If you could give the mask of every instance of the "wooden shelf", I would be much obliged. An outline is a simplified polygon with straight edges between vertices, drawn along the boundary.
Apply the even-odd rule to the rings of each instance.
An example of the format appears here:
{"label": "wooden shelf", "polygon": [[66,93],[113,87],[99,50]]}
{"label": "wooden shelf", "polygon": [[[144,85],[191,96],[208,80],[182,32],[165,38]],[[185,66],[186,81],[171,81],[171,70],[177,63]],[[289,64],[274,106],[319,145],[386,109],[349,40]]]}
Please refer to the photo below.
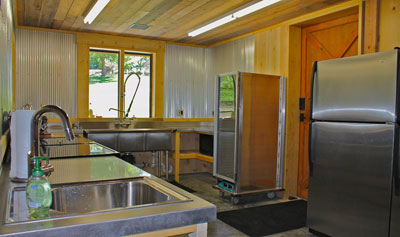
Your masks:
{"label": "wooden shelf", "polygon": [[213,163],[214,160],[212,156],[210,156],[202,154],[195,152],[181,152],[180,155],[180,159],[197,159],[211,163]]}
{"label": "wooden shelf", "polygon": [[[175,150],[174,154],[175,162],[175,182],[179,182],[180,159],[196,159],[210,163],[213,163],[214,161],[213,157],[207,155],[201,154],[197,151],[181,151],[180,148],[180,137],[181,133],[182,132],[178,131],[175,134]],[[197,133],[199,132],[193,131],[189,131],[192,133]]]}

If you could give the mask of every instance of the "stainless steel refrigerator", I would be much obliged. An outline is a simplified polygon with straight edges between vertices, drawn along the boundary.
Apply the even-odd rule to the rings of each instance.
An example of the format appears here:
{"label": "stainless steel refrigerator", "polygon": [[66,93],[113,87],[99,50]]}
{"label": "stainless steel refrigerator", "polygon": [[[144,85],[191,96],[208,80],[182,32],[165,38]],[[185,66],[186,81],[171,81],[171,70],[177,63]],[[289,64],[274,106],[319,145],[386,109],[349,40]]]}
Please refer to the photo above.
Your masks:
{"label": "stainless steel refrigerator", "polygon": [[315,62],[312,86],[309,155],[310,170],[307,224],[311,232],[321,233],[332,236],[400,236],[400,204],[398,175],[399,161],[399,50],[390,51],[332,60]]}

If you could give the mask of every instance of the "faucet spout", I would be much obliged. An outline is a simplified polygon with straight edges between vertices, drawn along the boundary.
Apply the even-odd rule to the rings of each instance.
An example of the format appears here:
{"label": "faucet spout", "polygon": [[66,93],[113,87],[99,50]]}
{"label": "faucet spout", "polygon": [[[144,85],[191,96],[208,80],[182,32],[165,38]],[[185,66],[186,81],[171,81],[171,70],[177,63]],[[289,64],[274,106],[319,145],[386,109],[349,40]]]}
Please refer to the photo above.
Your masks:
{"label": "faucet spout", "polygon": [[65,135],[68,140],[73,140],[75,136],[68,116],[65,111],[58,107],[59,106],[51,105],[46,105],[40,109],[32,116],[31,125],[31,147],[30,158],[28,161],[28,174],[31,174],[32,170],[32,157],[36,157],[39,156],[39,141],[40,133],[38,127],[39,129],[40,116],[47,112],[52,112],[56,114],[61,118],[62,124],[64,128]]}

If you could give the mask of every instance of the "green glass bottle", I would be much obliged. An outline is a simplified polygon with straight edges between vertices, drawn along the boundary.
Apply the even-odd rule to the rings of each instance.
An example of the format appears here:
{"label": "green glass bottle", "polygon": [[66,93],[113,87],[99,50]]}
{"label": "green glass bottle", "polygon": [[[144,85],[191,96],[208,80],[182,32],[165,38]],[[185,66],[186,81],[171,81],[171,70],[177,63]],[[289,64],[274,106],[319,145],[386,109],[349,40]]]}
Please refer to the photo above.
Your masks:
{"label": "green glass bottle", "polygon": [[52,202],[52,197],[51,188],[50,184],[48,180],[44,175],[44,173],[40,166],[40,159],[45,159],[48,157],[34,157],[34,168],[31,176],[28,181],[26,188],[26,199],[27,205],[29,209],[29,215],[31,219],[40,219],[49,217],[49,209]]}

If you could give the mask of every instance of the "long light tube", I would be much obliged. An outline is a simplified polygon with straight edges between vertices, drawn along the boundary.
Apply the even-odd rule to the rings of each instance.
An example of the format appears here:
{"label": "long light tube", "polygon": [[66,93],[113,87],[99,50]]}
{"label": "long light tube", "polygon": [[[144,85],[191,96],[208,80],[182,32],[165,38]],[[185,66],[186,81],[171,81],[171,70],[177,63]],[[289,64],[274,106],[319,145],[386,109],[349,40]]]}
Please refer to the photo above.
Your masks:
{"label": "long light tube", "polygon": [[111,0],[98,0],[96,3],[89,12],[84,19],[84,23],[87,24],[91,24],[93,21],[104,8],[109,2]]}
{"label": "long light tube", "polygon": [[235,18],[239,18],[254,12],[259,10],[268,6],[276,3],[282,0],[263,0],[261,1],[256,3],[238,11],[234,13],[233,14]]}
{"label": "long light tube", "polygon": [[236,19],[232,16],[234,15],[229,15],[222,18],[204,26],[196,30],[192,31],[187,34],[191,37],[192,37],[196,36],[210,30],[215,28],[232,21]]}
{"label": "long light tube", "polygon": [[225,24],[232,21],[236,19],[247,15],[261,9],[278,2],[282,0],[263,0],[244,8],[233,13],[220,19],[210,23],[206,25],[188,33],[189,36],[192,37],[196,36]]}

